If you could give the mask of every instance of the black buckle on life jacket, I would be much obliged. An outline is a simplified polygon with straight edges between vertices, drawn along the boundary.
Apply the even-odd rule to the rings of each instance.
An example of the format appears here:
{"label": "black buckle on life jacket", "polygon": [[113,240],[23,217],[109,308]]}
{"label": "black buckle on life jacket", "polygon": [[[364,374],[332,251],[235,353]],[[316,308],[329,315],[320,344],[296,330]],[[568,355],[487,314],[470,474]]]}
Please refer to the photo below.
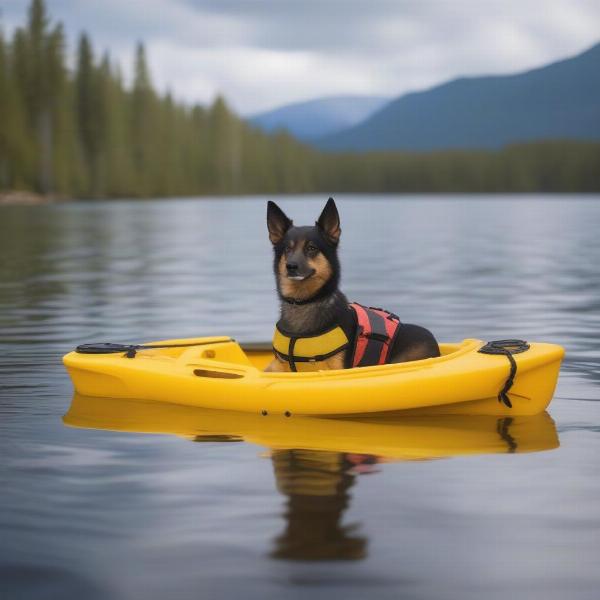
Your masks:
{"label": "black buckle on life jacket", "polygon": [[383,343],[387,343],[390,341],[390,337],[386,334],[382,334],[375,332],[365,333],[362,327],[359,333],[361,337],[374,340],[379,341]]}

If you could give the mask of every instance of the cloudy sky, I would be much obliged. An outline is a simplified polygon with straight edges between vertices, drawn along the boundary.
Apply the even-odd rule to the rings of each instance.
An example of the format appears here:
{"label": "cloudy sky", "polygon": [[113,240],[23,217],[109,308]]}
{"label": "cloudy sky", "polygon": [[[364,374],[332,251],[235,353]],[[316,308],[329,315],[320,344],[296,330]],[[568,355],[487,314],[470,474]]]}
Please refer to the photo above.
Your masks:
{"label": "cloudy sky", "polygon": [[[124,0],[46,0],[51,15],[65,24],[71,51],[81,29],[89,32],[98,50],[108,49],[129,75],[135,41],[145,41],[155,84],[162,90],[171,89],[178,98],[192,102],[208,103],[220,91],[240,114],[247,115],[283,104],[316,97],[348,94],[396,96],[408,91],[422,89],[457,76],[515,72],[573,55],[600,41],[600,1],[594,0]],[[9,31],[23,22],[29,0],[0,0],[4,29]]]}

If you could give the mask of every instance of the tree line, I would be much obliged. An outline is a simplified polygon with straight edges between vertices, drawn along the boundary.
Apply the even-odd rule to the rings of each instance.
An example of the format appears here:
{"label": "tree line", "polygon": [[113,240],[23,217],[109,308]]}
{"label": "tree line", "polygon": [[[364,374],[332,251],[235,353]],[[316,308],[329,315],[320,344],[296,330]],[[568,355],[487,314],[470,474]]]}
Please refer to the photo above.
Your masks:
{"label": "tree line", "polygon": [[126,86],[118,66],[106,52],[98,57],[87,34],[80,35],[74,69],[67,68],[65,34],[60,24],[52,24],[42,0],[32,0],[25,26],[17,28],[9,41],[0,30],[0,190],[28,190],[43,194],[86,198],[172,196],[206,194],[294,193],[313,192],[471,192],[600,191],[600,144],[561,140],[513,145],[497,151],[323,153],[301,143],[285,132],[266,134],[237,117],[220,96],[208,107],[178,103],[170,93],[160,94],[153,87],[142,43],[136,47],[133,82]]}

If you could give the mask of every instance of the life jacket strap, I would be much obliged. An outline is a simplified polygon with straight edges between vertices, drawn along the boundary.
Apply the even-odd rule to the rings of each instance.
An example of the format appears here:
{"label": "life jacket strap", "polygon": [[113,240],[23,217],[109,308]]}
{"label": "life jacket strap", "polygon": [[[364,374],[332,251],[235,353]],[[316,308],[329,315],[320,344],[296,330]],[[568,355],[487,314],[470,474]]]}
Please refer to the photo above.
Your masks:
{"label": "life jacket strap", "polygon": [[380,308],[366,307],[356,303],[351,303],[350,307],[354,310],[357,318],[357,328],[351,366],[356,367],[379,365],[387,363],[401,323],[399,317],[393,313]]}

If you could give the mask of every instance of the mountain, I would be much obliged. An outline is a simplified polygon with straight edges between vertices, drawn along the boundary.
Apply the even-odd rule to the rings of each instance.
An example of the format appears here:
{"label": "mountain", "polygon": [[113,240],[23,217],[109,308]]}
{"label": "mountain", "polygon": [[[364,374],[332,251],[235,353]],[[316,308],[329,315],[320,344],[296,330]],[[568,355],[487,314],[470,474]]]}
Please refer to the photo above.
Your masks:
{"label": "mountain", "polygon": [[399,150],[422,151],[453,148],[497,148],[515,142],[550,139],[600,140],[600,43],[582,54],[516,75],[460,78],[422,92],[407,94],[392,101],[361,123],[317,140],[316,145],[323,149],[359,151],[372,150]]}
{"label": "mountain", "polygon": [[284,128],[300,140],[310,141],[346,128],[361,122],[383,106],[390,99],[381,97],[357,96],[342,96],[321,98],[288,105],[250,117],[249,122],[268,132]]}

